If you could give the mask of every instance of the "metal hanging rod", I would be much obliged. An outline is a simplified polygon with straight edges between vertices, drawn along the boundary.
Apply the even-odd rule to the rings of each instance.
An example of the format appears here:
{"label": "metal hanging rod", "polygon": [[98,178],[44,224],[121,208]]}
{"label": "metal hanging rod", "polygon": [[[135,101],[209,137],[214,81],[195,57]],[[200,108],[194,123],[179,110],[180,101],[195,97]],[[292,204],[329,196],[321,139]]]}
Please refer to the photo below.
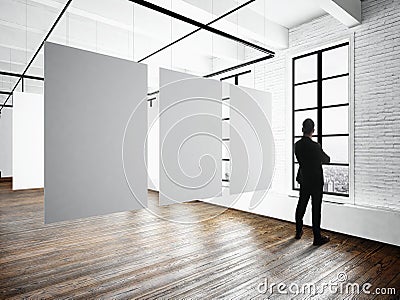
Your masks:
{"label": "metal hanging rod", "polygon": [[251,73],[251,70],[246,70],[248,71],[245,71],[238,73],[230,75],[226,77],[220,78],[220,81],[226,80],[232,78],[236,77],[250,73]]}
{"label": "metal hanging rod", "polygon": [[144,0],[128,0],[137,4],[148,8],[166,15],[195,26],[213,33],[232,40],[267,54],[274,56],[275,53],[272,51],[240,38],[207,25],[167,9]]}
{"label": "metal hanging rod", "polygon": [[[69,6],[72,1],[73,0],[68,0],[61,12],[54,23],[38,48],[22,74],[13,88],[11,92],[11,94],[13,93],[18,85],[21,81],[26,75],[26,73],[39,53],[41,49],[51,34]],[[9,100],[11,95],[9,95],[4,103],[2,107],[0,107],[0,114],[4,106],[8,101]]]}
{"label": "metal hanging rod", "polygon": [[149,96],[154,95],[159,93],[159,90],[157,90],[152,92],[151,92],[147,94]]}
{"label": "metal hanging rod", "polygon": [[8,76],[13,77],[22,77],[26,79],[28,79],[44,81],[44,78],[42,77],[35,76],[23,74],[8,72],[4,71],[0,71],[0,75]]}
{"label": "metal hanging rod", "polygon": [[238,65],[230,67],[229,68],[214,72],[210,74],[203,76],[203,77],[207,78],[215,76],[240,68],[253,64],[269,59],[275,56],[267,55],[267,56],[261,57]]}
{"label": "metal hanging rod", "polygon": [[[144,0],[128,0],[137,4],[159,12],[179,20],[190,24],[199,27],[199,28],[195,30],[175,41],[152,53],[138,61],[140,62],[152,56],[195,33],[203,29],[213,33],[232,40],[267,54],[267,56],[257,59],[222,70],[203,76],[206,78],[211,77],[249,65],[270,58],[274,57],[274,52],[250,42],[217,29],[209,26],[210,25],[232,13],[255,1],[256,0],[250,0],[232,10],[227,12],[214,20],[206,24],[202,23],[179,14]],[[11,96],[20,82],[24,79],[45,80],[41,77],[28,75],[26,73],[39,53],[45,43],[59,22],[72,1],[73,0],[68,0],[68,1],[62,10],[30,61],[22,74],[7,72],[0,72],[0,75],[19,77],[11,92],[4,92],[1,94],[7,94],[8,96],[5,102],[0,106],[0,114],[4,106],[5,107],[12,107],[12,105],[6,105]],[[150,96],[158,93],[160,91],[156,91],[147,94]]]}
{"label": "metal hanging rod", "polygon": [[[253,64],[272,58],[271,56],[264,56],[238,65],[230,67],[226,69],[222,70],[203,76],[205,78],[213,77],[227,72]],[[251,72],[251,70],[246,71],[222,78],[219,80],[229,79],[227,78],[237,77]],[[146,94],[149,96],[159,93],[159,90]]]}
{"label": "metal hanging rod", "polygon": [[[187,34],[176,40],[161,48],[146,56],[138,61],[139,63],[162,51],[177,43],[186,38],[203,29],[201,28],[197,28],[197,29]],[[207,26],[212,24],[235,12],[240,9],[255,1],[256,0],[250,0],[225,13],[217,18],[206,24]]]}

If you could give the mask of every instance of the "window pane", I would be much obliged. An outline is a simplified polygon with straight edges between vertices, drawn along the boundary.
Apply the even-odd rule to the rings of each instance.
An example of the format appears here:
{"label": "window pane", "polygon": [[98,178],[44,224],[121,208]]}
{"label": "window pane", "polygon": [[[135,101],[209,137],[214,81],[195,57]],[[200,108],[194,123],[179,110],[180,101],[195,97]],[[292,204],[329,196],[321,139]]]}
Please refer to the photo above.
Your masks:
{"label": "window pane", "polygon": [[323,165],[324,175],[324,192],[333,192],[345,194],[349,194],[349,172],[347,166],[341,166]]}
{"label": "window pane", "polygon": [[295,163],[294,166],[294,174],[293,178],[294,184],[294,188],[298,188],[296,189],[300,188],[300,186],[296,180],[297,173],[299,168],[299,164]]}
{"label": "window pane", "polygon": [[312,55],[303,58],[297,59],[295,61],[295,83],[299,83],[312,80],[316,80],[317,78],[317,55]]}
{"label": "window pane", "polygon": [[309,108],[316,107],[317,105],[317,83],[308,83],[310,84],[298,85],[300,86],[295,86],[295,109]]}
{"label": "window pane", "polygon": [[326,154],[330,156],[331,160],[331,163],[348,163],[348,145],[349,137],[345,136],[341,136],[337,137],[323,137],[322,139],[322,143],[323,149],[326,153]]}
{"label": "window pane", "polygon": [[228,182],[226,186],[225,184],[224,186],[225,182],[223,182],[222,189],[222,196],[229,196],[230,192],[229,194],[229,184]]}
{"label": "window pane", "polygon": [[349,80],[348,76],[344,76],[346,77],[341,77],[333,79],[330,79],[322,81],[322,105],[325,106],[337,104],[348,103],[349,101],[349,92],[348,87],[349,89],[348,80]]}
{"label": "window pane", "polygon": [[229,138],[230,136],[230,124],[229,120],[225,120],[227,121],[222,121],[222,138]]}
{"label": "window pane", "polygon": [[302,124],[303,122],[306,118],[310,118],[314,121],[315,125],[315,135],[317,131],[317,111],[318,110],[314,109],[312,110],[311,110],[295,112],[294,124],[295,126],[295,135],[297,136],[301,136],[303,135],[302,130]]}
{"label": "window pane", "polygon": [[231,170],[231,166],[230,161],[222,161],[222,179],[227,180],[231,179],[230,178]]}
{"label": "window pane", "polygon": [[221,145],[222,145],[222,158],[225,159],[230,159],[230,158],[229,141],[223,141]]}
{"label": "window pane", "polygon": [[230,100],[223,100],[222,103],[222,118],[229,118],[230,116]]}
{"label": "window pane", "polygon": [[337,75],[347,73],[349,72],[348,65],[348,56],[349,46],[342,46],[344,47],[337,48],[332,50],[326,51],[322,53],[322,74],[323,78]]}
{"label": "window pane", "polygon": [[322,109],[322,135],[335,134],[349,134],[348,123],[348,106],[340,107],[328,108]]}
{"label": "window pane", "polygon": [[[230,85],[228,81],[224,80],[225,81],[221,81],[222,85],[222,98],[229,98],[229,93]],[[230,101],[228,100],[222,100],[225,101]]]}

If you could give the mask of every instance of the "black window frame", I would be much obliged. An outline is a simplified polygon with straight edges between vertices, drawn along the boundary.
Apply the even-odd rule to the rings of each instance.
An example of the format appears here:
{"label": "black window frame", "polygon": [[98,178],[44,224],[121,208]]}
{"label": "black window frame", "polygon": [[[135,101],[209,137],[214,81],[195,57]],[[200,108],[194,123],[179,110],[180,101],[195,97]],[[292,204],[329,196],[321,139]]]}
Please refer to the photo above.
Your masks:
{"label": "black window frame", "polygon": [[[349,106],[350,104],[350,97],[348,98],[348,102],[331,105],[323,106],[322,97],[322,85],[323,81],[347,76],[346,77],[350,80],[350,65],[347,73],[339,74],[327,77],[323,77],[322,70],[322,54],[325,52],[342,47],[346,46],[350,48],[350,42],[344,42],[333,46],[314,51],[301,55],[292,58],[292,133],[292,190],[300,190],[295,185],[295,176],[296,164],[299,163],[295,161],[294,148],[295,140],[303,136],[296,135],[295,129],[295,113],[301,111],[317,110],[317,117],[316,124],[318,124],[317,129],[317,140],[322,146],[323,137],[329,137],[346,136],[350,138],[350,127],[347,134],[323,134],[322,127],[323,122],[322,111],[326,108]],[[317,79],[296,83],[295,82],[295,64],[296,60],[313,55],[317,55]],[[310,83],[317,83],[317,106],[307,108],[295,109],[295,87],[301,85],[308,84]],[[350,177],[349,178],[348,187],[349,185],[348,193],[344,193],[323,191],[324,194],[345,197],[349,197],[350,191]],[[350,176],[350,156],[348,162],[349,163],[328,163],[323,165],[340,166],[344,166],[348,168],[349,176]]]}

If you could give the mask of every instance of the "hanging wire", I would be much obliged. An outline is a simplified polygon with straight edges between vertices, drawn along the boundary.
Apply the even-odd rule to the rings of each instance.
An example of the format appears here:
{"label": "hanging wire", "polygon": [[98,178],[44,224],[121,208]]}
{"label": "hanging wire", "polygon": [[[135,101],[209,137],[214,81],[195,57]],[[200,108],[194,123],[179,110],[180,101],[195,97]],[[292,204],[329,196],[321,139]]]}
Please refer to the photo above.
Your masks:
{"label": "hanging wire", "polygon": [[[214,72],[214,34],[211,34],[211,71]],[[215,15],[214,12],[214,0],[211,0],[211,5],[212,19],[214,20]]]}
{"label": "hanging wire", "polygon": [[[29,63],[28,62],[28,41],[28,26],[27,22],[28,18],[28,0],[26,0],[25,3],[25,38],[25,64]],[[24,82],[22,79],[22,91],[24,91]],[[12,101],[13,103],[13,100]]]}
{"label": "hanging wire", "polygon": [[[264,26],[263,30],[264,40],[264,45],[266,45],[266,1],[264,1]],[[263,72],[264,75],[263,78],[264,91],[266,91],[266,82],[265,78],[266,70],[266,63],[264,60],[263,69],[264,69]]]}
{"label": "hanging wire", "polygon": [[135,44],[136,46],[135,39],[135,5],[137,4],[133,3],[132,8],[132,60],[135,61]]}
{"label": "hanging wire", "polygon": [[[173,36],[173,19],[174,18],[170,17],[170,43],[172,42]],[[172,46],[170,50],[170,67],[171,71],[173,69],[172,66],[173,54],[173,50],[174,46]],[[173,9],[172,4],[172,0],[170,0],[170,8],[172,12]]]}

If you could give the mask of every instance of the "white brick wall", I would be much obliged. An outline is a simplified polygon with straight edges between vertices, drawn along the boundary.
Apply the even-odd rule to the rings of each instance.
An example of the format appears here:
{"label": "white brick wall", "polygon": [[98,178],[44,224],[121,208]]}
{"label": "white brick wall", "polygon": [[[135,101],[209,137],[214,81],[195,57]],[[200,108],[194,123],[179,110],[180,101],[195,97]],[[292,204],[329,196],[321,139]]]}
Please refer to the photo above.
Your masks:
{"label": "white brick wall", "polygon": [[[272,125],[276,141],[277,159],[275,178],[273,185],[273,189],[286,190],[291,179],[286,167],[291,159],[287,137],[292,135],[291,127],[286,125],[289,117],[291,121],[290,102],[286,90],[290,82],[287,77],[287,64],[291,55],[324,46],[354,35],[354,108],[355,112],[354,137],[355,204],[378,207],[400,211],[400,0],[363,0],[362,5],[363,22],[359,26],[349,29],[328,14],[290,30],[289,35],[289,49],[283,51],[277,50],[275,58],[255,66],[255,88],[267,90],[273,92],[273,115]],[[256,55],[253,51],[248,51],[247,56],[252,58]]]}

